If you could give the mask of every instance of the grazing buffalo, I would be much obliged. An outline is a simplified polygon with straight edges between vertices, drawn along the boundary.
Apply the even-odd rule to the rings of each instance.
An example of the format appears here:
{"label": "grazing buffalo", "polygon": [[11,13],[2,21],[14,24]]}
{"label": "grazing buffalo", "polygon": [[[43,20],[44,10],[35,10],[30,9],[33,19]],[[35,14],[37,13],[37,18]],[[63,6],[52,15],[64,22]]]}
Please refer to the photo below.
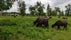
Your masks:
{"label": "grazing buffalo", "polygon": [[53,18],[51,17],[53,16],[49,16],[49,19]]}
{"label": "grazing buffalo", "polygon": [[61,17],[64,19],[69,19],[66,17]]}
{"label": "grazing buffalo", "polygon": [[55,22],[52,26],[53,29],[56,25],[58,28],[59,30],[60,28],[60,26],[64,26],[64,29],[68,30],[67,29],[67,22],[64,18],[63,20],[59,20]]}
{"label": "grazing buffalo", "polygon": [[37,27],[40,26],[44,26],[48,28],[48,18],[44,17],[41,17],[37,18],[34,22],[34,23]]}

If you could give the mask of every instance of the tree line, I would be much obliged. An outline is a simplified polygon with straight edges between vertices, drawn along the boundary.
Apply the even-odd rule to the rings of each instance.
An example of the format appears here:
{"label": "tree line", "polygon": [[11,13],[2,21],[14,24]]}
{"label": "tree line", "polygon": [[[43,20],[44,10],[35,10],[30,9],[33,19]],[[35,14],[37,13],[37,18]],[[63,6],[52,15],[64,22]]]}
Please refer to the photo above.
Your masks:
{"label": "tree line", "polygon": [[[40,2],[37,2],[36,5],[32,6],[32,5],[29,7],[30,15],[35,16],[35,15],[40,16],[71,16],[71,5],[69,4],[64,7],[66,8],[65,13],[62,9],[61,11],[59,7],[55,7],[53,11],[49,4],[47,6],[46,14],[44,11],[45,7],[43,6],[45,5]],[[26,15],[25,10],[26,10],[26,6],[24,1],[20,4],[19,2],[19,4],[21,15]]]}
{"label": "tree line", "polygon": [[[47,4],[46,13],[44,11],[45,7],[43,6],[45,5],[40,2],[37,2],[36,5],[32,6],[32,4],[29,8],[29,13],[30,11],[29,15],[36,16],[71,16],[71,5],[69,4],[64,7],[66,8],[65,12],[61,10],[60,9],[59,7],[55,7],[54,10],[51,8],[49,4]],[[15,0],[1,0],[0,3],[0,11],[6,10],[12,7],[12,5]],[[18,2],[19,6],[20,15],[23,16],[27,15],[26,10],[26,5],[24,1],[22,2]]]}

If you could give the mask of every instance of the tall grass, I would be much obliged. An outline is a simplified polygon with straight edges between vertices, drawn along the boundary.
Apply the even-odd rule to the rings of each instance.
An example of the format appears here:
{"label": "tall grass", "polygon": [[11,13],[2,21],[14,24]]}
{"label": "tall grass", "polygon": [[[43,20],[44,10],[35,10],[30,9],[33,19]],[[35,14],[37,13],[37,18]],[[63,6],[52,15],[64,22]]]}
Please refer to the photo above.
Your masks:
{"label": "tall grass", "polygon": [[[0,29],[1,29],[0,35],[2,36],[2,38],[5,37],[7,38],[5,40],[8,39],[8,40],[71,40],[71,35],[70,34],[71,34],[71,19],[70,19],[71,17],[68,18],[67,21],[68,21],[68,30],[66,31],[65,30],[56,30],[56,29],[52,29],[51,26],[56,21],[58,20],[63,19],[61,18],[60,19],[56,17],[53,17],[52,19],[49,19],[49,30],[46,29],[46,28],[43,28],[43,27],[37,27],[33,23],[34,20],[36,19],[37,17],[33,17],[33,16],[24,16],[24,17],[19,16],[15,18],[10,16],[6,16],[5,17],[3,16],[3,17],[0,17],[0,19],[1,21],[0,21],[2,24],[6,24],[4,26],[0,26]],[[14,24],[15,23],[16,25],[15,26],[13,25],[13,26],[11,26],[12,25],[11,23],[13,23]],[[4,34],[3,36],[1,34]],[[7,35],[7,36],[4,36],[4,35]],[[4,40],[3,38],[2,40]],[[3,23],[3,22],[5,22]],[[7,22],[9,22],[7,23]],[[11,24],[9,25],[9,24]],[[62,29],[62,28],[61,28]],[[1,38],[1,37],[0,38]]]}

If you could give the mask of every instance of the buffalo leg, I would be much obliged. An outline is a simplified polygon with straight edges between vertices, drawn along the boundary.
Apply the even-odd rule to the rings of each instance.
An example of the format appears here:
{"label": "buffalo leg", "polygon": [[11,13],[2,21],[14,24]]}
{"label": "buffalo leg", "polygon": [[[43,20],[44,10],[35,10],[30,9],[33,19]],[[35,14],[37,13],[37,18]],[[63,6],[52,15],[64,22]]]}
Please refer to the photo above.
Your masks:
{"label": "buffalo leg", "polygon": [[49,28],[49,26],[47,22],[45,25],[45,26],[48,30]]}
{"label": "buffalo leg", "polygon": [[67,30],[67,25],[66,26],[65,24],[64,29]]}
{"label": "buffalo leg", "polygon": [[60,27],[59,25],[57,29],[58,29],[59,31]]}

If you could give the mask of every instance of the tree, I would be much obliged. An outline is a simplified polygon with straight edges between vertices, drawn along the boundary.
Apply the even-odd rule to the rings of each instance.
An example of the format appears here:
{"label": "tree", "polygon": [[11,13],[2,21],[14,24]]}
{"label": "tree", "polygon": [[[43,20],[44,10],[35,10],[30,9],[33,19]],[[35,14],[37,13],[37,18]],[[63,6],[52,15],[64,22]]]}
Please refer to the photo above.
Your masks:
{"label": "tree", "polygon": [[51,15],[54,16],[58,15],[57,14],[55,10],[52,10],[52,11]]}
{"label": "tree", "polygon": [[51,11],[52,11],[49,4],[48,3],[47,10],[47,14],[45,15],[51,16]]}
{"label": "tree", "polygon": [[64,7],[66,8],[65,14],[66,16],[70,16],[71,14],[71,5],[69,3],[68,5]]}
{"label": "tree", "polygon": [[60,13],[61,11],[59,7],[55,7],[56,14],[59,16],[60,16]]}
{"label": "tree", "polygon": [[24,1],[22,2],[18,2],[19,6],[19,8],[21,15],[22,16],[26,15],[25,10],[26,10],[26,6]]}
{"label": "tree", "polygon": [[30,6],[29,9],[31,15],[35,15],[35,7],[34,6]]}
{"label": "tree", "polygon": [[0,11],[6,10],[12,7],[12,5],[15,0],[0,0]]}
{"label": "tree", "polygon": [[35,9],[37,13],[38,16],[43,15],[44,11],[43,13],[44,5],[40,3],[42,2],[37,2],[37,4],[35,6],[36,9]]}
{"label": "tree", "polygon": [[60,14],[62,16],[64,16],[64,11],[61,11]]}

